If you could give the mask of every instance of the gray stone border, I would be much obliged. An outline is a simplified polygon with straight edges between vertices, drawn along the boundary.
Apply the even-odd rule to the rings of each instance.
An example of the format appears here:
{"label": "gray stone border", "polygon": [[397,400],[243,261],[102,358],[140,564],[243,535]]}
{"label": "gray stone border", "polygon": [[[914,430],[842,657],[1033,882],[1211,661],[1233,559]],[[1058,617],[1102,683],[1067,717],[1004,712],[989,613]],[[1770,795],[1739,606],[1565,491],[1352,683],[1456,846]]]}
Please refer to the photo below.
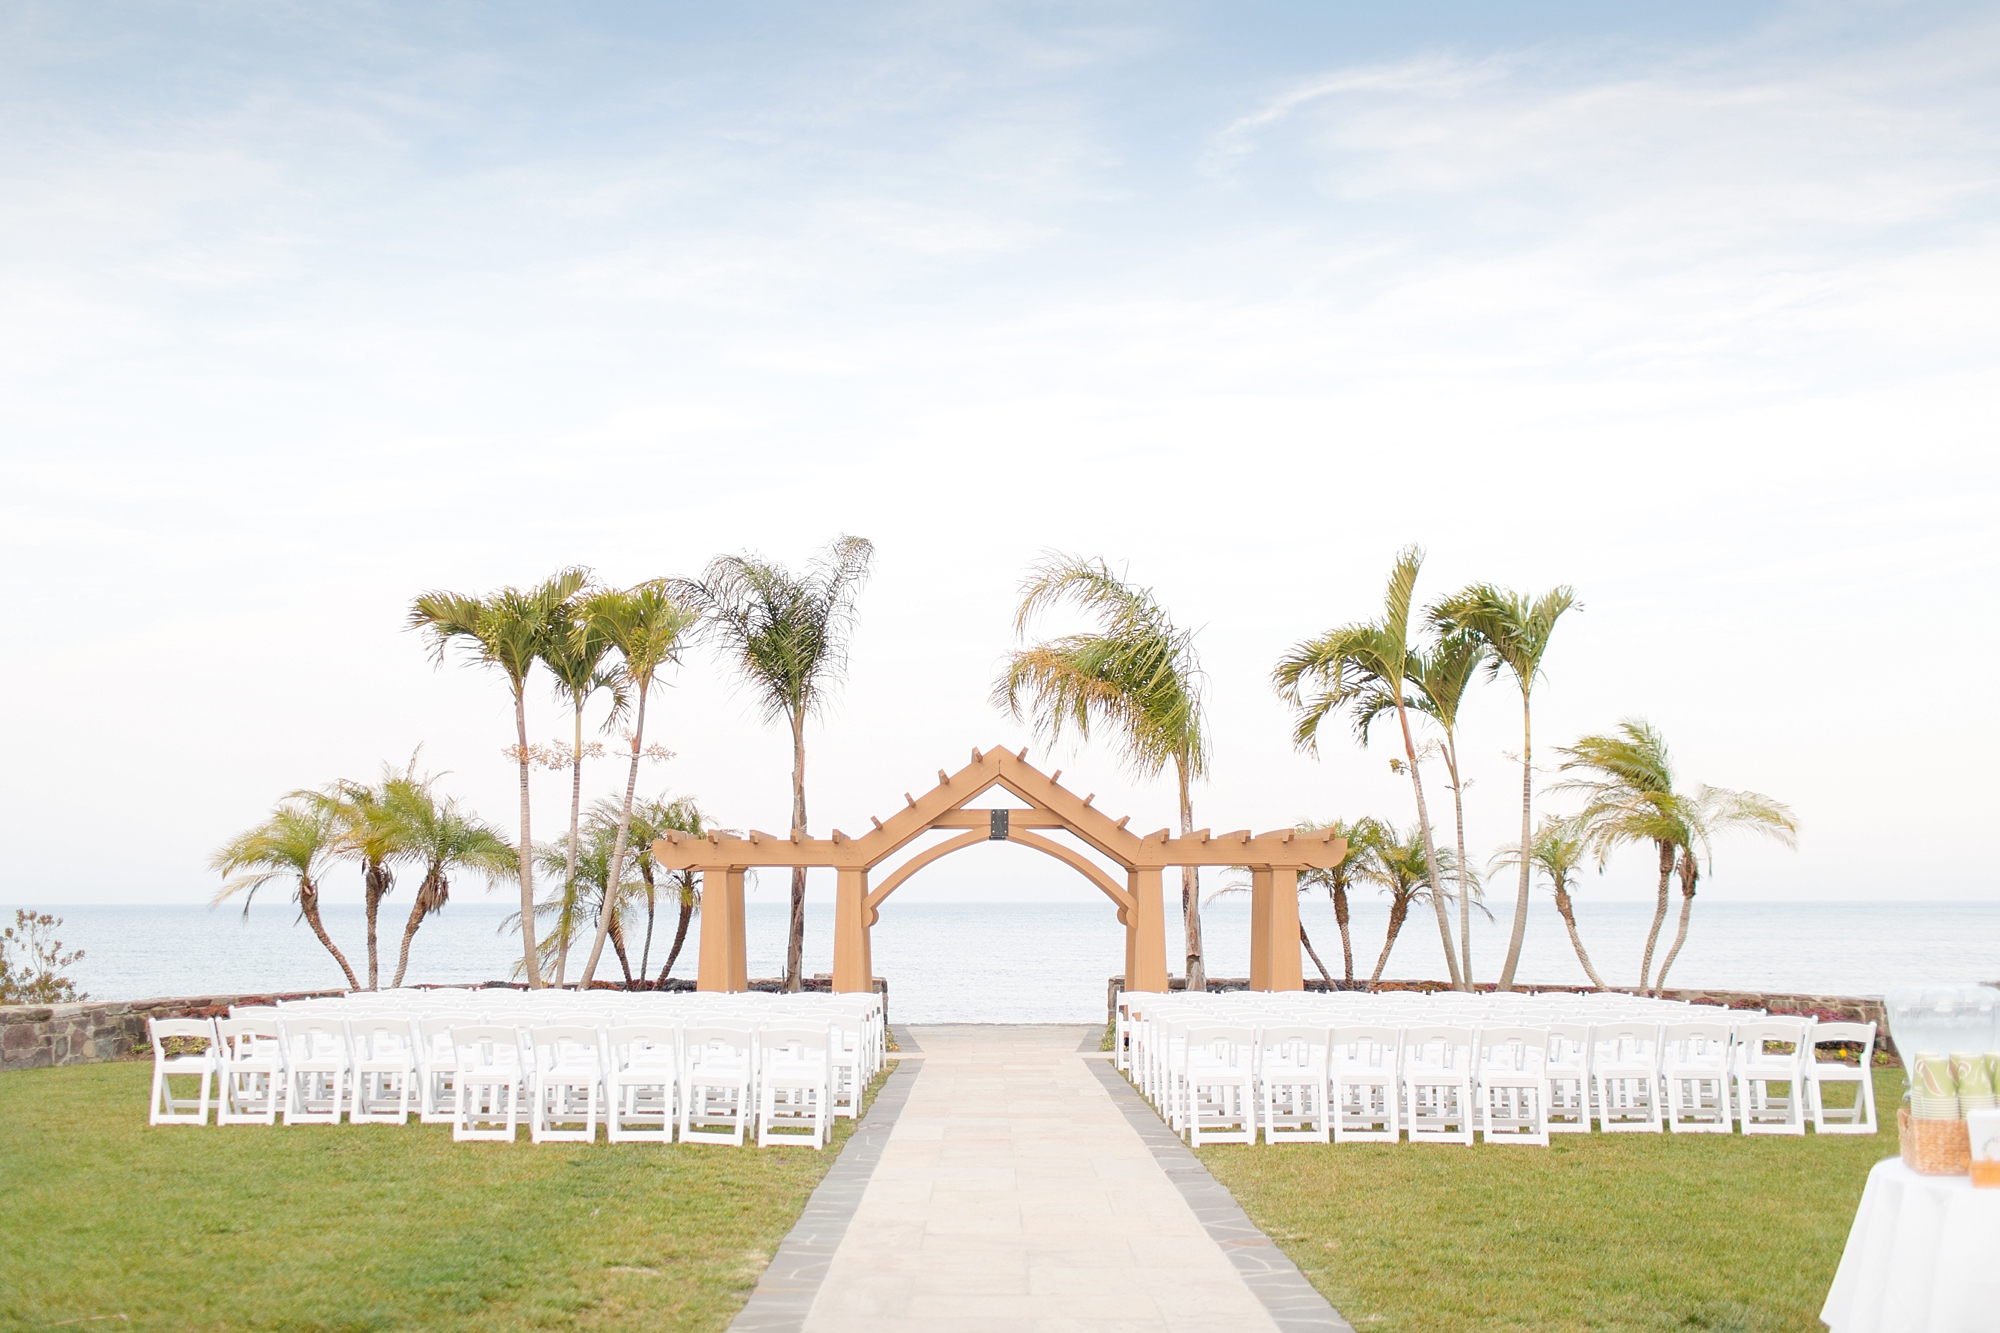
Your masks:
{"label": "gray stone border", "polygon": [[[809,1199],[798,1222],[785,1237],[742,1310],[728,1326],[730,1333],[800,1333],[834,1256],[845,1235],[921,1067],[920,1061],[899,1061],[828,1172]],[[891,1027],[900,1056],[922,1053],[905,1027]]]}
{"label": "gray stone border", "polygon": [[1351,1324],[1339,1314],[1274,1242],[1253,1224],[1231,1195],[1113,1065],[1108,1052],[1087,1062],[1197,1217],[1208,1236],[1218,1244],[1283,1333],[1356,1333]]}

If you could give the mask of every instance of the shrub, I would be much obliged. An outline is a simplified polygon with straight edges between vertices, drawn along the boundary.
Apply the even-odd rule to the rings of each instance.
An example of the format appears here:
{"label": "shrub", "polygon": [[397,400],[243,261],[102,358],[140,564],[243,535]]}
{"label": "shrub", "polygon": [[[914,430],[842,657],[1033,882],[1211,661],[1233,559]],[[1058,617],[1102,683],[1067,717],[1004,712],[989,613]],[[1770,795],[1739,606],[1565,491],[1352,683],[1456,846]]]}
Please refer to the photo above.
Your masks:
{"label": "shrub", "polygon": [[62,920],[48,914],[18,909],[14,925],[0,931],[0,1004],[48,1004],[73,1002],[87,999],[66,972],[85,955],[81,950],[67,952],[53,933]]}

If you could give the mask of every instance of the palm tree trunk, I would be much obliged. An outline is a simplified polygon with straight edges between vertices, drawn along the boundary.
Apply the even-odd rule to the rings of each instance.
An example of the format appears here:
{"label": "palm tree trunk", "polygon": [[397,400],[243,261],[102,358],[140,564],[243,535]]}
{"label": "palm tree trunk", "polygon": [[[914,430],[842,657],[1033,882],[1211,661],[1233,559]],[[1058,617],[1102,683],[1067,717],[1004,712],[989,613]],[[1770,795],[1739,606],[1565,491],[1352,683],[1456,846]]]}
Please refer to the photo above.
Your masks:
{"label": "palm tree trunk", "polygon": [[1651,962],[1669,906],[1669,886],[1675,863],[1675,849],[1671,843],[1659,842],[1660,874],[1657,892],[1656,910],[1650,926],[1642,961],[1642,972],[1639,989],[1642,993],[1650,989]]}
{"label": "palm tree trunk", "polygon": [[614,919],[609,933],[609,937],[620,963],[625,988],[628,992],[632,989],[633,975],[623,938],[622,928],[617,919],[618,914],[614,908],[612,914]]}
{"label": "palm tree trunk", "polygon": [[1581,941],[1574,917],[1572,901],[1566,887],[1559,883],[1555,886],[1555,897],[1557,909],[1565,923],[1574,948],[1582,966],[1593,986],[1600,990],[1605,989],[1605,984],[1596,972]]}
{"label": "palm tree trunk", "polygon": [[1302,945],[1320,972],[1330,992],[1334,989],[1333,979],[1314,948],[1303,924],[1300,925],[1300,939]]}
{"label": "palm tree trunk", "polygon": [[400,988],[406,973],[412,941],[423,919],[429,912],[435,887],[441,873],[434,869],[427,874],[417,893],[403,934],[397,967],[391,988]]}
{"label": "palm tree trunk", "polygon": [[[572,753],[572,809],[566,862],[566,882],[573,886],[576,879],[580,824],[581,772],[583,723],[582,718],[584,698],[581,692],[572,690],[574,730],[574,745]],[[561,985],[565,976],[570,939],[565,935],[558,953],[557,966],[557,985]],[[586,974],[582,988],[588,990],[589,978]]]}
{"label": "palm tree trunk", "polygon": [[657,891],[651,864],[642,858],[641,874],[646,886],[646,906],[647,910],[646,929],[638,972],[641,977],[649,976],[650,947],[654,932],[656,912],[656,895]]}
{"label": "palm tree trunk", "polygon": [[1445,895],[1441,890],[1443,881],[1438,869],[1432,827],[1429,820],[1412,737],[1399,684],[1394,706],[1405,746],[1407,763],[1413,783],[1429,883],[1434,889],[1430,896],[1434,907],[1451,986],[1455,990],[1465,989],[1456,956]]}
{"label": "palm tree trunk", "polygon": [[[1185,987],[1188,992],[1206,991],[1206,980],[1198,881],[1198,867],[1182,866],[1183,913],[1187,953]],[[1176,755],[1181,832],[1184,837],[1193,831],[1193,819],[1187,774],[1183,760]]]}
{"label": "palm tree trunk", "polygon": [[1655,993],[1664,993],[1667,975],[1685,941],[1688,932],[1692,907],[1696,894],[1696,882],[1698,878],[1698,869],[1691,860],[1687,850],[1683,849],[1680,856],[1679,873],[1683,895],[1683,899],[1676,938],[1661,966],[1655,986]]}
{"label": "palm tree trunk", "polygon": [[524,971],[530,989],[542,988],[545,984],[540,972],[534,926],[533,848],[530,824],[530,757],[526,731],[524,682],[513,683],[518,742],[520,825],[519,871],[521,896],[521,926],[524,954]]}
{"label": "palm tree trunk", "polygon": [[[628,846],[632,810],[641,760],[647,698],[650,691],[650,677],[636,682],[638,692],[627,784],[622,804],[619,825],[607,870],[606,905],[615,904],[618,884],[622,881],[623,865]],[[610,916],[608,908],[601,908],[596,937],[585,968],[582,985],[588,991],[599,962],[609,927]]]}
{"label": "palm tree trunk", "polygon": [[369,987],[370,991],[379,989],[377,926],[380,903],[392,884],[384,866],[378,860],[366,862],[364,873],[365,887],[364,894]]}
{"label": "palm tree trunk", "polygon": [[299,887],[298,900],[302,914],[319,940],[335,959],[345,976],[350,990],[359,990],[355,974],[342,953],[332,941],[321,920],[318,901],[318,888],[308,879],[301,877]]}
{"label": "palm tree trunk", "polygon": [[691,887],[683,882],[680,893],[680,909],[678,925],[673,943],[658,982],[663,986],[685,942],[695,907],[695,897]]}
{"label": "palm tree trunk", "polygon": [[1334,887],[1331,894],[1335,907],[1336,919],[1340,932],[1344,961],[1344,980],[1351,986],[1355,979],[1347,892],[1344,884]]}
{"label": "palm tree trunk", "polygon": [[[792,871],[786,970],[784,990],[795,994],[802,989],[802,981],[806,868],[796,865]],[[805,789],[805,747],[803,737],[804,714],[802,710],[792,713],[795,759],[793,773],[793,832],[803,837],[807,828]]]}
{"label": "palm tree trunk", "polygon": [[1507,955],[1496,990],[1511,991],[1524,940],[1530,899],[1532,838],[1531,824],[1532,806],[1532,760],[1530,698],[1528,683],[1523,682],[1522,816],[1517,896]]}
{"label": "palm tree trunk", "polygon": [[1379,983],[1394,944],[1406,918],[1408,910],[1408,902],[1406,898],[1393,904],[1384,946],[1369,982],[1371,988]]}
{"label": "palm tree trunk", "polygon": [[1473,973],[1471,960],[1469,871],[1465,847],[1462,786],[1456,762],[1455,735],[1448,729],[1445,738],[1445,754],[1453,792],[1459,891],[1460,934],[1459,939],[1461,969],[1467,989],[1473,989]]}

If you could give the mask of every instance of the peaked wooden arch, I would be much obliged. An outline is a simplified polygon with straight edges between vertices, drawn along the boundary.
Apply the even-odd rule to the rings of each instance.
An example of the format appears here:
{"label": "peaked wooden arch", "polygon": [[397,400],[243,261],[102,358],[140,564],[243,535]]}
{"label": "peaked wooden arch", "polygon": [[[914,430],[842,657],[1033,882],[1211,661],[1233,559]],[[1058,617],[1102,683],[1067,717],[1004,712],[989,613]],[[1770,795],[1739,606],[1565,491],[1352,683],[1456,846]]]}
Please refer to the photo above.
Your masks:
{"label": "peaked wooden arch", "polygon": [[[666,870],[694,870],[704,875],[697,986],[702,990],[735,991],[747,988],[743,901],[743,873],[753,867],[828,867],[837,871],[834,990],[863,992],[872,986],[870,932],[884,900],[919,870],[952,853],[985,841],[1008,841],[1043,852],[1077,869],[1112,900],[1126,929],[1125,974],[1129,990],[1168,990],[1162,883],[1166,868],[1193,865],[1248,866],[1252,881],[1251,984],[1259,990],[1302,990],[1296,875],[1303,869],[1336,867],[1347,855],[1344,839],[1286,828],[1254,835],[1247,829],[1216,836],[1205,830],[1176,838],[1166,828],[1142,835],[1127,830],[1129,816],[1114,820],[1094,806],[1094,794],[1080,797],[1026,761],[1026,751],[972,751],[972,762],[954,774],[938,771],[938,784],[921,798],[905,794],[906,806],[859,838],[835,829],[827,839],[749,831],[748,836],[671,834],[653,844],[654,863]],[[870,890],[869,873],[927,832],[956,829],[961,833],[910,858]],[[1036,831],[1064,830],[1124,870],[1123,884],[1096,862]],[[1028,809],[967,809],[968,803],[997,787],[1026,803]]]}

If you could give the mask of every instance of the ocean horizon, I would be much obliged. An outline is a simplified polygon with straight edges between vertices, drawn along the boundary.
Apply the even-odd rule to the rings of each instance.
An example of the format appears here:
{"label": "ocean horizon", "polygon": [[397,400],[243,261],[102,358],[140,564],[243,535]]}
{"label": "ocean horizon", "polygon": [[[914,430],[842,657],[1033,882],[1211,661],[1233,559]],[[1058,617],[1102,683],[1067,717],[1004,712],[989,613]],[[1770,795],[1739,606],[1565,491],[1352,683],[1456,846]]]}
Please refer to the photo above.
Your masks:
{"label": "ocean horizon", "polygon": [[[1103,1017],[1106,980],[1123,969],[1123,932],[1110,905],[1085,902],[913,901],[885,904],[873,937],[875,972],[888,981],[893,1015],[904,1022],[1092,1022]],[[1876,996],[1899,984],[2000,980],[2000,903],[1815,903],[1699,900],[1688,941],[1668,980],[1675,986]],[[64,919],[59,938],[85,955],[72,974],[92,999],[107,1000],[339,987],[345,983],[336,964],[288,904],[275,901],[241,909],[200,905],[38,905]],[[413,944],[408,983],[464,984],[512,978],[518,961],[517,937],[500,929],[510,909],[492,899],[455,902],[421,928]],[[1579,928],[1601,976],[1611,985],[1635,985],[1650,905],[1618,902],[1578,905]],[[1517,983],[1526,987],[1587,983],[1559,917],[1544,898],[1533,903]],[[1211,903],[1202,910],[1208,971],[1215,978],[1248,975],[1249,903],[1241,899]],[[1412,913],[1382,975],[1392,979],[1442,978],[1443,968],[1434,915]],[[782,974],[786,904],[772,899],[746,904],[750,974],[771,978]],[[1380,902],[1356,901],[1351,918],[1355,974],[1367,979],[1382,947],[1388,912]],[[328,929],[365,985],[365,935],[360,905],[340,902],[323,909]],[[1332,906],[1321,899],[1301,901],[1302,920],[1319,955],[1334,978],[1345,973]],[[1474,923],[1474,979],[1492,982],[1504,957],[1510,917],[1496,911],[1497,921]],[[831,903],[807,902],[807,972],[831,971]],[[391,979],[405,917],[392,897],[380,920],[381,982]],[[676,920],[663,912],[656,925],[648,972],[659,975]],[[672,975],[692,979],[696,969],[698,915]],[[1170,923],[1169,966],[1178,976],[1183,955],[1177,919]],[[642,944],[642,923],[627,936],[636,971]],[[598,978],[616,980],[622,975],[608,949]],[[1670,913],[1658,952],[1669,947],[1677,919]]]}

